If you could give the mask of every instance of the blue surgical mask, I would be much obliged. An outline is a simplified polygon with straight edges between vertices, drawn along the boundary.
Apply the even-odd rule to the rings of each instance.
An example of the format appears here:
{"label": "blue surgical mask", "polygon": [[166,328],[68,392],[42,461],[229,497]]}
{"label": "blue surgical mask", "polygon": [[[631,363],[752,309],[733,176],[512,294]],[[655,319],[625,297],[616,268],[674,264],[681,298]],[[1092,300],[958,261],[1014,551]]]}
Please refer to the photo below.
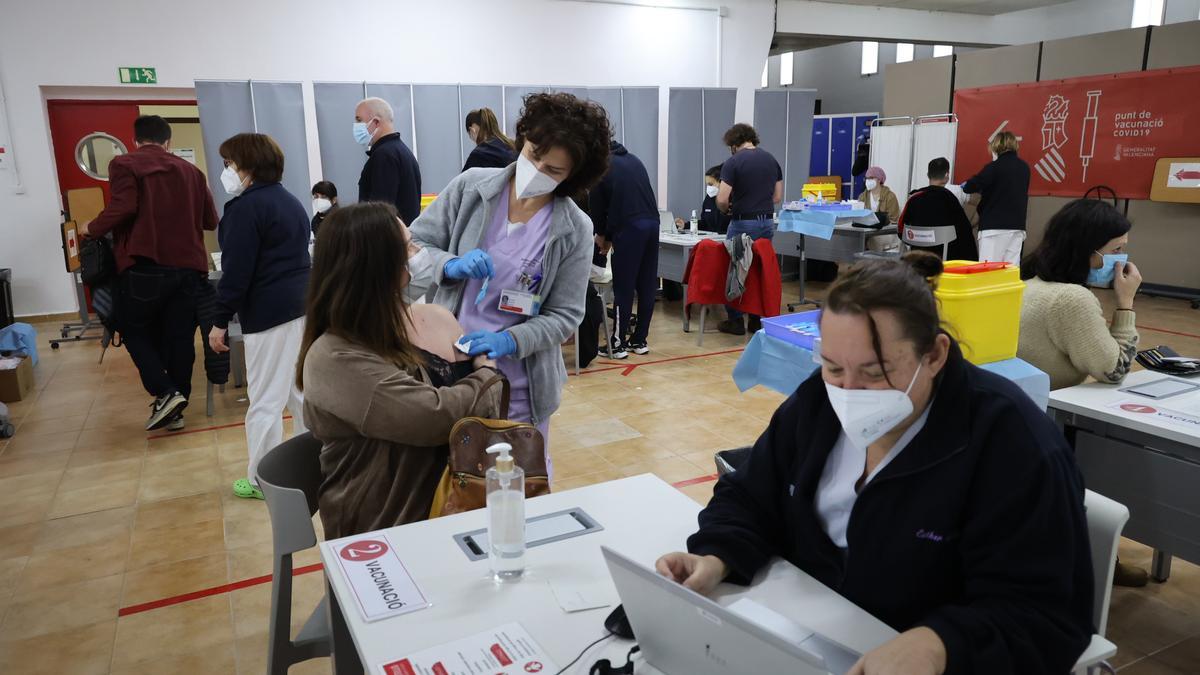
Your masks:
{"label": "blue surgical mask", "polygon": [[354,139],[359,145],[370,145],[372,135],[368,128],[368,123],[364,122],[354,122],[353,127],[353,133]]}
{"label": "blue surgical mask", "polygon": [[1090,286],[1106,288],[1113,286],[1115,272],[1115,263],[1120,262],[1124,263],[1128,261],[1128,254],[1102,254],[1103,262],[1101,267],[1089,271],[1086,282]]}

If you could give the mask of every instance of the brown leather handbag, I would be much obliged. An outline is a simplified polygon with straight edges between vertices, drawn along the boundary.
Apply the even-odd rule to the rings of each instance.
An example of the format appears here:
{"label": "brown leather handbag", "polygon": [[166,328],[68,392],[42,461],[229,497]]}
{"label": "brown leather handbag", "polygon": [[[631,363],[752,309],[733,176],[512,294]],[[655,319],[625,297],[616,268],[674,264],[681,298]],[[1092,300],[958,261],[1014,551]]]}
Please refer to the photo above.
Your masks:
{"label": "brown leather handbag", "polygon": [[510,398],[510,383],[501,375],[496,375],[481,388],[470,409],[473,413],[484,395],[492,386],[502,385],[501,419],[466,417],[457,422],[450,432],[448,465],[436,489],[430,512],[430,519],[486,507],[485,472],[494,462],[494,457],[485,452],[487,448],[497,443],[509,443],[513,448],[511,455],[525,473],[525,493],[527,498],[550,493],[545,456],[545,443],[541,432],[532,424],[507,420]]}

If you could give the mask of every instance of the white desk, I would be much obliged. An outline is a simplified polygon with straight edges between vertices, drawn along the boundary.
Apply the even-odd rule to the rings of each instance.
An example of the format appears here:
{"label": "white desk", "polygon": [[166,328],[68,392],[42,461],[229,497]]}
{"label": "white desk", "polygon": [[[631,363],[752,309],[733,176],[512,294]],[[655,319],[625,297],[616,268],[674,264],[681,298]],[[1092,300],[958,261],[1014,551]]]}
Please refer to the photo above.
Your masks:
{"label": "white desk", "polygon": [[723,241],[726,237],[720,233],[702,232],[698,234],[660,232],[659,240],[658,276],[663,279],[680,283],[683,288],[683,331],[688,332],[690,328],[687,307],[687,281],[684,276],[692,250],[701,241],[708,239]]}
{"label": "white desk", "polygon": [[[514,621],[521,623],[560,667],[565,666],[588,644],[604,635],[603,621],[613,607],[567,614],[560,609],[546,581],[602,579],[612,587],[599,547],[605,544],[650,567],[662,553],[685,549],[686,538],[695,530],[699,505],[653,475],[644,475],[545,496],[527,502],[528,517],[579,506],[601,524],[603,531],[528,549],[526,578],[515,584],[496,585],[490,578],[487,559],[471,563],[451,536],[487,526],[484,510],[383,530],[432,606],[413,613],[366,624],[328,541],[320,546],[330,592],[331,616],[343,616],[357,656],[371,674],[382,663]],[[785,561],[777,561],[749,589],[726,585],[719,590],[718,601],[726,605],[741,597],[749,597],[862,653],[894,637],[895,631]],[[585,673],[597,658],[622,658],[632,643],[611,641],[589,652],[569,673]],[[347,649],[335,645],[336,672],[353,672],[357,664],[343,656]]]}
{"label": "white desk", "polygon": [[[1155,549],[1152,577],[1161,582],[1168,579],[1172,554],[1200,565],[1200,391],[1157,400],[1121,391],[1124,387],[1169,377],[1149,370],[1130,374],[1122,385],[1091,383],[1051,392],[1048,410],[1073,440],[1077,460],[1088,488],[1127,505],[1131,517],[1122,534]],[[1145,408],[1121,409],[1120,403],[1139,403]]]}

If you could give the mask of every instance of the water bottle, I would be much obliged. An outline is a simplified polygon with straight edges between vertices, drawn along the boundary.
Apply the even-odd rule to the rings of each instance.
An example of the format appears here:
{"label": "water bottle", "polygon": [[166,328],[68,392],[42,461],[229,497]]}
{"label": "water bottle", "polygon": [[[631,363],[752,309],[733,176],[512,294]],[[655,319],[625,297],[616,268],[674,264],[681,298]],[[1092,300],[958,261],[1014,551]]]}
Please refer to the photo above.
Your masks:
{"label": "water bottle", "polygon": [[690,232],[693,236],[698,234],[698,216],[696,210],[692,210],[689,225]]}

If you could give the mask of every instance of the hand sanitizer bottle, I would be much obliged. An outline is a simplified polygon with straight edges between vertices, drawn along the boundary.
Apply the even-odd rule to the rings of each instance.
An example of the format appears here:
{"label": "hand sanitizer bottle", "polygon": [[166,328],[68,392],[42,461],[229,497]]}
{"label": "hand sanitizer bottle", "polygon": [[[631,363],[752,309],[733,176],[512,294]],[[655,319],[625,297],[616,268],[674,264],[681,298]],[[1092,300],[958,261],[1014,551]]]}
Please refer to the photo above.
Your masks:
{"label": "hand sanitizer bottle", "polygon": [[498,455],[495,465],[486,471],[486,498],[489,522],[488,534],[491,569],[495,580],[499,582],[517,581],[522,577],[525,567],[525,509],[524,470],[516,466],[510,454],[512,447],[506,443],[499,443],[487,448],[487,453]]}
{"label": "hand sanitizer bottle", "polygon": [[693,236],[698,234],[698,218],[696,210],[692,210],[689,225],[690,232]]}

